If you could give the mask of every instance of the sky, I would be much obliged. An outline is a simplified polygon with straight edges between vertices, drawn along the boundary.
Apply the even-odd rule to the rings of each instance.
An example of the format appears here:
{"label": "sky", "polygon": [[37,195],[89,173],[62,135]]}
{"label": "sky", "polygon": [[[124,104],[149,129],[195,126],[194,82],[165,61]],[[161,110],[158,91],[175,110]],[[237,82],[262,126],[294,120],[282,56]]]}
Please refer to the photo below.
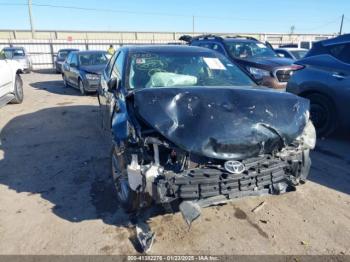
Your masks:
{"label": "sky", "polygon": [[[344,0],[215,0],[129,0],[125,1],[119,0],[33,0],[32,10],[34,27],[38,30],[85,30],[124,31],[158,31],[181,32],[192,32],[194,19],[194,31],[199,32],[243,32],[250,33],[254,32],[279,33],[289,33],[294,25],[294,33],[334,33],[339,32],[342,13],[345,15],[343,32],[350,32],[350,0]],[[0,0],[0,29],[30,29],[27,0]],[[73,9],[72,6],[83,9]]]}

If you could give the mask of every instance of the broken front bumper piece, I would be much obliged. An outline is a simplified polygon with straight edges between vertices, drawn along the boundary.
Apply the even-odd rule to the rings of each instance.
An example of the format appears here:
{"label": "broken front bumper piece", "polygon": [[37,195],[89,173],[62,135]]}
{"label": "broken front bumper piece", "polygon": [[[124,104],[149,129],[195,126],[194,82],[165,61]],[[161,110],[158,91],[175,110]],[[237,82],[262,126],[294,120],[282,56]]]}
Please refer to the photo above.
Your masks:
{"label": "broken front bumper piece", "polygon": [[[222,202],[226,200],[247,196],[253,196],[265,194],[281,194],[295,189],[295,185],[299,183],[300,180],[304,181],[309,172],[311,162],[309,158],[309,150],[293,148],[287,148],[275,156],[269,155],[265,155],[241,161],[246,170],[240,174],[233,174],[226,171],[223,165],[209,166],[204,166],[200,168],[189,169],[179,173],[165,170],[160,166],[157,157],[154,164],[147,167],[148,168],[132,165],[137,169],[136,173],[129,165],[128,172],[130,185],[133,190],[141,190],[147,193],[158,203],[163,204],[170,203],[175,200],[189,201],[206,199],[210,202],[209,198],[215,197],[213,202]],[[156,154],[158,152],[157,145],[154,145]],[[207,203],[204,205],[211,205]]]}
{"label": "broken front bumper piece", "polygon": [[310,160],[308,155],[308,151],[299,151],[292,155],[288,156],[284,159],[267,155],[242,161],[246,169],[246,171],[239,175],[228,173],[225,169],[218,167],[208,167],[197,169],[187,170],[180,174],[168,174],[156,181],[154,185],[157,189],[159,203],[169,202],[175,199],[189,200],[202,199],[218,196],[223,196],[227,199],[264,194],[280,194],[294,189],[294,185],[298,183],[300,179],[305,180],[310,168]]}

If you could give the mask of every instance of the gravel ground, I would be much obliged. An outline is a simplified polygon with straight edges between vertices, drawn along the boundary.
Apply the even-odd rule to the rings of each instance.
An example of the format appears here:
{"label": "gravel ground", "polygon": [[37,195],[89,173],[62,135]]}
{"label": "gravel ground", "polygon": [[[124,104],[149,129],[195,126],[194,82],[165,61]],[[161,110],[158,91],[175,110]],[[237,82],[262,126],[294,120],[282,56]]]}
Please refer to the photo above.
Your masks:
{"label": "gravel ground", "polygon": [[[23,75],[25,96],[25,102],[20,105],[8,105],[0,109],[0,254],[136,254],[132,239],[133,233],[128,216],[118,207],[109,176],[109,143],[106,135],[101,132],[98,126],[98,106],[96,96],[80,96],[78,91],[71,88],[64,88],[60,76],[43,72]],[[157,236],[151,254],[298,254],[350,254],[350,139],[345,137],[336,137],[318,141],[318,147],[312,155],[313,165],[309,181],[294,192],[279,196],[269,196],[240,199],[223,206],[204,209],[201,217],[188,228],[180,213],[172,214],[153,213],[148,222]],[[263,201],[265,201],[263,208],[257,213],[250,211]]]}

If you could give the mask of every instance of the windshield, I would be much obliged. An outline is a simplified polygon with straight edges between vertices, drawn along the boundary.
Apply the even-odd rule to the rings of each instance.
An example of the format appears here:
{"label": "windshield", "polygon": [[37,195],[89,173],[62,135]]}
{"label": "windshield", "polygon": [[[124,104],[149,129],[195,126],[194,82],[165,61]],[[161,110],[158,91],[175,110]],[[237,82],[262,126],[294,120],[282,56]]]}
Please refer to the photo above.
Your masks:
{"label": "windshield", "polygon": [[85,66],[98,65],[102,65],[107,64],[108,60],[105,54],[106,53],[89,53],[85,54],[80,54],[79,57],[79,61],[80,65]]}
{"label": "windshield", "polygon": [[304,50],[292,50],[294,51],[290,51],[296,59],[300,59],[304,57],[308,51]]}
{"label": "windshield", "polygon": [[68,55],[70,51],[59,51],[58,54],[58,58],[61,60],[65,60],[65,59]]}
{"label": "windshield", "polygon": [[258,58],[267,58],[278,57],[278,56],[272,49],[268,47],[264,44],[260,42],[232,42],[230,41],[225,43],[229,52],[233,57],[241,59]]}
{"label": "windshield", "polygon": [[1,51],[2,55],[2,56],[6,58],[7,59],[11,59],[15,57],[24,57],[25,55],[24,51],[21,49],[5,49]]}
{"label": "windshield", "polygon": [[235,65],[222,56],[217,56],[211,53],[138,53],[131,54],[129,74],[129,85],[130,89],[164,87],[183,86],[251,86],[256,84]]}

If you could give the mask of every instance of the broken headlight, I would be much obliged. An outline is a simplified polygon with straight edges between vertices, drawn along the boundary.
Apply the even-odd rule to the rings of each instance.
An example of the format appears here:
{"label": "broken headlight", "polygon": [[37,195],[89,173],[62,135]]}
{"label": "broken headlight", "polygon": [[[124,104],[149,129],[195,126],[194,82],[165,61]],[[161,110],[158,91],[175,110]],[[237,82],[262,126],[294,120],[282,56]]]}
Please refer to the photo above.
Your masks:
{"label": "broken headlight", "polygon": [[316,144],[316,131],[314,126],[312,122],[309,120],[306,125],[301,136],[299,136],[297,140],[301,142],[302,142],[303,145],[309,149],[314,149]]}

